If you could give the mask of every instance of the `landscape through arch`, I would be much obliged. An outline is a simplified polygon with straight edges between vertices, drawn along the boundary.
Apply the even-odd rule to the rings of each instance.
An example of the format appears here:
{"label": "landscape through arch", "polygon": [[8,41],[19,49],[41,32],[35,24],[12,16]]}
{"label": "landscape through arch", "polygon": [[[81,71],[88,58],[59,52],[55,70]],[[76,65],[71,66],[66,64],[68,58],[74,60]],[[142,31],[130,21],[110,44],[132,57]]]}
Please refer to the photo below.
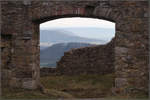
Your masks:
{"label": "landscape through arch", "polygon": [[115,23],[110,22],[108,21],[92,18],[73,17],[71,18],[62,18],[58,19],[43,23],[40,26],[40,55],[40,63],[41,67],[56,67],[56,64],[64,54],[64,52],[66,52],[74,48],[86,47],[94,45],[104,45],[111,41],[115,36]]}
{"label": "landscape through arch", "polygon": [[[115,73],[114,60],[115,59],[114,52],[114,47],[115,27],[115,23],[103,20],[92,18],[73,17],[71,18],[63,18],[54,20],[44,23],[43,22],[40,26],[40,80],[43,86],[47,89],[65,93],[75,98],[99,98],[111,96],[111,89],[114,85],[114,81],[115,81],[114,77]],[[50,97],[55,97],[54,95]]]}

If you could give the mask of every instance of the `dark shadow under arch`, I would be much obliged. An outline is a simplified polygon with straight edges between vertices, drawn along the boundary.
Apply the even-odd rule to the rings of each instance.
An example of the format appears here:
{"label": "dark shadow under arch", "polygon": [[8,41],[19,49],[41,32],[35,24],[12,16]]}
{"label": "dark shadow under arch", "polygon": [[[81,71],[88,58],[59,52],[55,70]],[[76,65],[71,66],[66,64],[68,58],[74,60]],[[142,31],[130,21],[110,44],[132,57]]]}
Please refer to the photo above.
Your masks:
{"label": "dark shadow under arch", "polygon": [[34,19],[31,21],[37,24],[40,24],[48,21],[57,19],[61,18],[65,18],[78,17],[87,18],[91,18],[100,19],[108,21],[115,23],[115,20],[106,18],[106,17],[93,16],[92,14],[92,16],[78,15],[70,14],[66,14],[68,15],[61,15],[53,16],[49,16],[38,19]]}

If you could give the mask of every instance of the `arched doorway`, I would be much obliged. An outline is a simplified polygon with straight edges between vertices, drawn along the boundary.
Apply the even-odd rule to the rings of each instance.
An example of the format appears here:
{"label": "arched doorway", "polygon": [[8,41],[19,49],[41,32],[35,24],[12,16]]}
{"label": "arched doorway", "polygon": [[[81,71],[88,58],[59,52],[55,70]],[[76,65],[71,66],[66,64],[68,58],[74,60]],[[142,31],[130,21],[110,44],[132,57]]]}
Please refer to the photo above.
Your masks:
{"label": "arched doorway", "polygon": [[[114,87],[115,75],[114,61],[115,57],[114,52],[114,47],[115,27],[115,23],[110,22],[105,20],[102,20],[94,18],[71,17],[69,18],[62,18],[49,21],[45,23],[40,24],[40,81],[44,87],[50,90],[56,91],[56,94],[60,92],[65,93],[74,97],[75,98],[98,98],[107,97],[111,95],[111,88]],[[63,95],[56,97],[52,94],[52,98],[58,98]],[[110,83],[105,86],[105,82]],[[71,81],[74,80],[74,82]],[[90,90],[93,89],[93,91]]]}

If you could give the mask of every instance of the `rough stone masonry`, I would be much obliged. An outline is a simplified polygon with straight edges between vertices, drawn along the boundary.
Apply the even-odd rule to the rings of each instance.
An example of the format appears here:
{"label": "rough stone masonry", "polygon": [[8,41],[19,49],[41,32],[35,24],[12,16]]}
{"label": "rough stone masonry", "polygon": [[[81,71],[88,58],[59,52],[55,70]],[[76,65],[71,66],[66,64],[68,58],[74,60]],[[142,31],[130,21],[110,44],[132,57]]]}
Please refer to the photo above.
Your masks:
{"label": "rough stone masonry", "polygon": [[114,61],[115,57],[114,52],[114,41],[113,39],[110,43],[103,45],[99,45],[88,47],[79,48],[70,50],[70,51],[64,53],[64,55],[57,63],[57,65],[56,70],[58,74],[63,75],[73,75],[86,74],[84,75],[92,74],[96,74],[101,75],[106,74],[110,74],[114,73]]}
{"label": "rough stone masonry", "polygon": [[39,56],[40,52],[39,45],[39,25],[44,22],[59,18],[70,17],[86,17],[102,19],[114,22],[116,23],[116,34],[114,42],[114,54],[115,52],[114,60],[114,64],[116,77],[114,81],[115,81],[115,88],[119,89],[122,93],[131,94],[133,90],[145,91],[148,95],[148,64],[149,59],[148,50],[149,50],[148,45],[149,38],[148,37],[148,0],[101,0],[83,1],[85,0],[72,1],[66,0],[68,1],[42,0],[43,1],[31,0],[33,1],[28,0],[28,2],[25,0],[14,1],[0,0],[1,8],[1,20],[2,18],[1,36],[2,40],[0,44],[1,48],[1,57],[2,62],[1,66],[2,70],[2,83],[3,87],[8,86],[13,87],[34,89],[38,88],[39,84],[40,73]]}

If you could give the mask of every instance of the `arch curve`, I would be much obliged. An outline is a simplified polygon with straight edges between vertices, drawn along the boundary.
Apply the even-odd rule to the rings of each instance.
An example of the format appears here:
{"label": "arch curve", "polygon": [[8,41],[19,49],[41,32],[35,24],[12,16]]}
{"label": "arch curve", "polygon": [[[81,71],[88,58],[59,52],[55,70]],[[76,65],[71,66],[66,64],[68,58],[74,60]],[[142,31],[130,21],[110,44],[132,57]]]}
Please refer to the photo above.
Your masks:
{"label": "arch curve", "polygon": [[113,22],[115,23],[116,21],[112,19],[107,18],[102,16],[98,17],[100,16],[92,16],[94,15],[90,16],[81,15],[77,14],[79,15],[73,14],[75,15],[71,14],[67,14],[65,15],[51,16],[44,17],[39,19],[33,19],[32,22],[39,24],[52,20],[58,19],[61,18],[71,18],[76,17],[87,18],[91,18],[100,19],[108,21]]}
{"label": "arch curve", "polygon": [[32,19],[31,19],[34,23],[38,23],[38,24],[48,21],[60,18],[73,17],[81,17],[96,18],[105,20],[113,22],[116,22],[118,18],[119,16],[120,18],[120,12],[117,10],[115,10],[109,5],[108,4],[106,8],[106,5],[98,4],[100,3],[93,5],[89,3],[91,2],[86,2],[88,3],[82,3],[77,5],[79,6],[75,6],[71,4],[66,4],[65,6],[61,4],[59,6],[58,4],[56,5],[51,6],[50,2],[49,4],[48,2],[47,5],[42,5],[42,4],[37,8],[38,7],[32,8]]}

